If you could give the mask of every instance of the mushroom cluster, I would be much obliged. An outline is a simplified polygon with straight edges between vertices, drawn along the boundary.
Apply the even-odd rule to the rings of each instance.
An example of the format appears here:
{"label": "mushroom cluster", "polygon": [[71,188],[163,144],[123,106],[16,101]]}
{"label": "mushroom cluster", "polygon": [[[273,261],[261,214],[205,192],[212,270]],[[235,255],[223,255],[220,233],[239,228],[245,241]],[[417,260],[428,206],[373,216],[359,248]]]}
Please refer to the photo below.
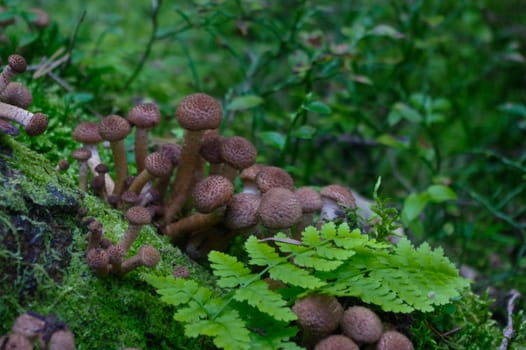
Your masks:
{"label": "mushroom cluster", "polygon": [[38,349],[55,350],[75,350],[75,341],[74,336],[65,323],[59,320],[51,314],[46,316],[31,312],[27,312],[18,316],[12,325],[10,334],[5,335],[0,337],[0,349],[9,349],[30,350],[34,349],[36,344]]}
{"label": "mushroom cluster", "polygon": [[384,326],[379,316],[372,310],[364,306],[350,306],[345,310],[336,297],[320,294],[311,294],[296,301],[292,309],[298,318],[297,322],[301,330],[302,337],[300,343],[309,349],[322,350],[358,350],[362,348],[381,350],[414,350],[413,344],[408,337],[389,326]]}
{"label": "mushroom cluster", "polygon": [[32,93],[25,87],[19,83],[12,81],[15,76],[26,71],[27,65],[26,61],[22,55],[14,54],[8,57],[7,63],[0,74],[0,132],[6,134],[16,137],[19,133],[18,127],[12,124],[14,122],[21,125],[24,129],[27,135],[32,136],[40,135],[47,129],[48,123],[48,117],[44,114],[39,112],[35,113],[30,112],[26,109],[32,102]]}
{"label": "mushroom cluster", "polygon": [[[317,223],[316,219],[323,220],[332,220],[345,217],[345,210],[355,208],[355,200],[351,191],[340,185],[329,185],[317,191],[309,187],[296,188],[292,176],[279,167],[256,163],[257,150],[249,140],[240,136],[224,137],[218,131],[223,115],[221,104],[215,98],[203,93],[195,93],[183,98],[177,107],[175,115],[179,124],[184,130],[184,136],[180,143],[165,143],[152,150],[147,133],[160,122],[161,115],[156,105],[152,103],[139,104],[130,109],[126,118],[115,114],[110,115],[97,122],[82,122],[74,129],[73,138],[82,145],[73,155],[79,166],[79,187],[85,191],[90,191],[115,207],[125,211],[132,207],[141,207],[149,211],[152,221],[163,233],[195,259],[206,257],[211,249],[224,250],[234,236],[248,232],[262,235],[279,230],[298,236],[306,226]],[[98,145],[104,142],[109,142],[115,166],[113,170],[101,163]],[[134,131],[134,155],[128,157],[123,140]],[[93,268],[102,275],[123,270],[103,264],[101,268]],[[135,159],[136,173],[131,176],[127,159]],[[101,259],[100,254],[94,252],[87,254],[94,260]],[[236,184],[241,184],[240,189],[236,194]]]}

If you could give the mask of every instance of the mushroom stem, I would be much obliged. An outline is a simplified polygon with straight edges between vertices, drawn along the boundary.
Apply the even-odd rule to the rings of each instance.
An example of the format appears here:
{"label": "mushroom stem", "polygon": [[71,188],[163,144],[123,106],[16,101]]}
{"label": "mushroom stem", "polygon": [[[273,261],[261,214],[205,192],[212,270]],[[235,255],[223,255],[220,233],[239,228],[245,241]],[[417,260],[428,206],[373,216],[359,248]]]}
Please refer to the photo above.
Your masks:
{"label": "mushroom stem", "polygon": [[8,63],[0,75],[0,93],[5,89],[12,79],[17,73],[21,73],[25,71],[27,67],[27,63],[23,57],[15,54],[8,57]]}
{"label": "mushroom stem", "polygon": [[194,231],[200,230],[207,227],[210,227],[218,223],[223,219],[224,215],[224,208],[219,209],[221,210],[216,210],[211,213],[204,214],[202,213],[196,213],[190,216],[184,218],[174,223],[168,225],[165,229],[165,234],[174,242],[179,242],[185,240],[188,236],[188,235]]}
{"label": "mushroom stem", "polygon": [[118,274],[123,275],[138,267],[142,266],[149,267],[155,267],[158,263],[160,259],[160,255],[158,251],[154,247],[150,246],[142,246],[139,250],[137,255],[131,257],[123,261],[120,267]]}
{"label": "mushroom stem", "polygon": [[1,102],[0,103],[0,117],[6,119],[14,121],[26,127],[29,125],[35,116],[42,113],[34,114],[26,110],[16,106]]}
{"label": "mushroom stem", "polygon": [[128,168],[124,143],[121,139],[120,141],[112,142],[110,144],[115,164],[115,172],[116,180],[114,189],[113,194],[119,195],[123,192],[126,179],[128,176]]}

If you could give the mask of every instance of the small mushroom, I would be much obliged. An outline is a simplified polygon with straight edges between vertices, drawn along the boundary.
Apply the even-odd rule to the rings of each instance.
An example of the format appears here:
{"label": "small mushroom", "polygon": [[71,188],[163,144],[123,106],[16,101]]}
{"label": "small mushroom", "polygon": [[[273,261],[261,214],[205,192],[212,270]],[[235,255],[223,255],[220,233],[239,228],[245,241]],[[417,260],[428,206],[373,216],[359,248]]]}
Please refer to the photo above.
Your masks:
{"label": "small mushroom", "polygon": [[87,163],[88,160],[91,156],[91,151],[86,148],[79,148],[74,150],[72,156],[79,164],[79,187],[82,191],[87,192],[88,186],[88,179],[89,171]]}
{"label": "small mushroom", "polygon": [[146,245],[139,248],[138,254],[127,259],[122,263],[119,273],[121,275],[125,274],[136,268],[141,266],[150,267],[154,267],[158,264],[160,260],[160,255],[156,248]]}
{"label": "small mushroom", "polygon": [[109,257],[106,251],[102,248],[94,248],[89,250],[86,257],[88,266],[94,270],[96,275],[100,277],[106,276],[109,272],[111,267],[109,263]]}
{"label": "small mushroom", "polygon": [[247,168],[253,165],[256,161],[257,151],[253,144],[243,137],[237,136],[226,138],[221,142],[221,156],[224,162],[222,172],[223,175],[233,183],[240,170]]}
{"label": "small mushroom", "polygon": [[302,342],[305,346],[310,347],[314,346],[318,341],[332,333],[338,328],[344,312],[343,308],[339,302],[335,297],[321,294],[311,294],[303,298],[297,300],[292,308],[293,312],[297,315],[298,319],[297,321],[303,333]]}
{"label": "small mushroom", "polygon": [[134,106],[128,113],[128,121],[136,127],[135,133],[134,150],[137,172],[140,173],[144,168],[145,159],[148,154],[148,134],[149,130],[159,124],[160,118],[160,112],[158,107],[152,103],[145,103]]}
{"label": "small mushroom", "polygon": [[128,227],[118,244],[123,248],[126,253],[138,236],[143,225],[151,224],[151,214],[149,210],[143,207],[138,206],[134,206],[127,210],[125,215],[129,222]]}
{"label": "small mushroom", "polygon": [[353,306],[345,310],[341,322],[342,332],[359,344],[368,344],[377,342],[381,337],[383,330],[383,326],[381,320],[376,313],[375,313],[369,308],[361,306]]}
{"label": "small mushroom", "polygon": [[124,138],[131,132],[131,127],[128,121],[121,116],[113,114],[102,119],[98,126],[98,130],[101,137],[105,140],[110,142],[115,165],[116,176],[113,194],[120,195],[124,189],[125,182],[128,176],[128,167],[124,145]]}
{"label": "small mushroom", "polygon": [[343,335],[331,335],[318,342],[314,348],[314,350],[359,350],[359,346],[355,343],[349,338]]}
{"label": "small mushroom", "polygon": [[69,329],[65,328],[66,329],[59,329],[53,332],[47,344],[47,350],[75,350],[75,341],[73,333]]}
{"label": "small mushroom", "polygon": [[208,175],[220,175],[223,163],[223,159],[221,153],[221,144],[225,138],[220,135],[217,129],[206,130],[202,137],[201,144],[199,152],[202,158],[206,160],[209,164],[209,170]]}
{"label": "small mushroom", "polygon": [[272,188],[262,194],[260,204],[258,210],[258,215],[263,225],[270,229],[282,229],[289,228],[298,223],[301,218],[302,213],[301,209],[301,205],[293,192],[285,188],[276,187],[278,188]]}
{"label": "small mushroom", "polygon": [[258,188],[262,193],[266,192],[272,188],[285,188],[291,191],[295,190],[294,189],[294,182],[291,176],[284,170],[278,167],[272,166],[266,166],[257,173],[255,180]]}
{"label": "small mushroom", "polygon": [[322,198],[323,204],[321,211],[320,218],[323,221],[330,221],[342,216],[344,214],[342,210],[348,209],[356,207],[356,203],[353,195],[351,191],[344,187],[339,185],[328,185],[320,190],[320,194]]}
{"label": "small mushroom", "polygon": [[0,118],[14,121],[24,126],[26,133],[30,136],[36,136],[41,134],[47,129],[48,123],[48,118],[46,114],[40,113],[32,113],[26,110],[16,106],[1,102],[0,103]]}
{"label": "small mushroom", "polygon": [[176,110],[176,117],[181,127],[185,129],[181,158],[179,162],[178,170],[170,191],[170,199],[165,211],[165,222],[168,223],[179,213],[192,189],[191,186],[195,176],[194,171],[201,165],[201,158],[199,153],[201,138],[205,130],[214,129],[218,128],[222,119],[222,107],[214,98],[206,94],[201,93],[197,93],[185,97],[179,104]]}
{"label": "small mushroom", "polygon": [[9,104],[25,109],[32,104],[32,95],[30,91],[26,87],[20,83],[16,82],[10,82],[4,90],[0,95],[0,100],[5,103]]}
{"label": "small mushroom", "polygon": [[17,54],[13,54],[8,57],[8,63],[0,75],[0,94],[4,91],[15,75],[21,73],[25,72],[27,68],[27,64],[23,56]]}
{"label": "small mushroom", "polygon": [[11,328],[11,332],[14,333],[19,334],[32,341],[36,340],[39,335],[45,327],[45,320],[43,316],[27,312],[23,313],[16,318]]}
{"label": "small mushroom", "polygon": [[227,227],[233,230],[243,230],[255,226],[258,222],[258,210],[260,202],[260,196],[252,193],[239,193],[232,196],[228,203],[225,214],[224,222]]}
{"label": "small mushroom", "polygon": [[295,193],[301,205],[302,211],[302,216],[300,222],[296,225],[295,232],[295,238],[300,239],[302,233],[306,227],[312,224],[314,214],[320,210],[322,206],[322,202],[321,195],[317,191],[310,187],[304,186],[296,189]]}
{"label": "small mushroom", "polygon": [[239,176],[243,184],[243,188],[242,192],[249,193],[259,194],[260,192],[257,186],[256,181],[256,177],[260,170],[261,170],[266,166],[262,164],[255,164],[247,168],[243,169]]}
{"label": "small mushroom", "polygon": [[147,182],[155,178],[159,178],[169,176],[171,173],[173,168],[172,163],[162,152],[155,152],[148,155],[144,161],[144,168],[134,180],[127,190],[139,194],[142,189]]}
{"label": "small mushroom", "polygon": [[16,333],[12,333],[4,339],[0,338],[0,344],[2,347],[2,349],[9,350],[33,350],[33,346],[31,342],[27,338],[20,334]]}
{"label": "small mushroom", "polygon": [[401,333],[396,331],[387,331],[383,333],[376,345],[376,350],[415,350],[411,340]]}

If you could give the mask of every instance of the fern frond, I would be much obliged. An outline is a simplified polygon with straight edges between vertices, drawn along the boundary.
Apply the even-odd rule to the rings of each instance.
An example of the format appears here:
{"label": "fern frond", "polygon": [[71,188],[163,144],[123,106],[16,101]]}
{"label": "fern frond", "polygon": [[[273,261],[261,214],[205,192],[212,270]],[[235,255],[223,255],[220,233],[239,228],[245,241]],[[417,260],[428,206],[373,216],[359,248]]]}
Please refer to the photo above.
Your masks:
{"label": "fern frond", "polygon": [[255,279],[258,279],[258,275],[252,273],[250,269],[246,267],[234,257],[217,251],[212,251],[209,255],[209,259],[214,274],[219,278],[217,282],[218,286],[225,288],[232,288],[249,283]]}

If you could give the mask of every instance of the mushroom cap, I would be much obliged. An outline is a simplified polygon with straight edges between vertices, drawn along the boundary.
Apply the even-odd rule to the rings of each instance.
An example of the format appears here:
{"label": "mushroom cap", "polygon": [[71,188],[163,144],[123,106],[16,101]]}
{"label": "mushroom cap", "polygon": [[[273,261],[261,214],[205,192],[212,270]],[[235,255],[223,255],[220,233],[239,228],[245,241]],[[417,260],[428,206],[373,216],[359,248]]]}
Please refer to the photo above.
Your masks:
{"label": "mushroom cap", "polygon": [[91,151],[88,149],[84,147],[82,147],[73,151],[72,156],[74,159],[80,162],[84,162],[88,160],[91,156]]}
{"label": "mushroom cap", "polygon": [[385,331],[380,338],[380,339],[376,345],[376,350],[413,350],[414,348],[412,343],[409,338],[408,338],[403,334],[399,332],[395,331]]}
{"label": "mushroom cap", "polygon": [[2,349],[11,350],[32,350],[33,346],[31,342],[27,338],[20,334],[16,333],[11,333],[2,343]]}
{"label": "mushroom cap", "polygon": [[257,174],[267,165],[259,164],[253,164],[253,165],[242,170],[242,171],[239,176],[240,179],[245,182],[246,181],[250,181],[255,182]]}
{"label": "mushroom cap", "polygon": [[151,223],[151,212],[146,208],[139,206],[133,206],[126,211],[126,217],[130,223],[130,224],[137,225],[145,225]]}
{"label": "mushroom cap", "polygon": [[12,136],[18,136],[19,134],[19,130],[16,126],[12,125],[9,121],[1,119],[0,120],[0,133],[3,133]]}
{"label": "mushroom cap", "polygon": [[323,337],[330,334],[338,328],[341,319],[344,312],[342,307],[336,297],[322,294],[311,294],[303,298],[297,300],[292,308],[293,312],[297,315],[298,319],[297,321],[303,331],[309,334],[313,334],[320,337]]}
{"label": "mushroom cap", "polygon": [[100,163],[96,165],[94,169],[98,174],[105,174],[109,172],[109,166],[103,163]]}
{"label": "mushroom cap", "polygon": [[37,338],[39,334],[45,326],[45,321],[28,313],[23,313],[16,318],[11,328],[11,332],[19,334],[31,340],[33,340]]}
{"label": "mushroom cap", "polygon": [[109,263],[109,257],[107,253],[104,249],[98,248],[94,248],[89,250],[86,257],[88,266],[95,269],[99,269],[106,268]]}
{"label": "mushroom cap", "polygon": [[25,127],[25,129],[26,133],[30,136],[36,136],[41,134],[47,129],[48,123],[48,116],[42,113],[35,113],[29,122]]}
{"label": "mushroom cap", "polygon": [[258,210],[258,216],[265,227],[272,229],[282,229],[291,227],[301,219],[302,214],[301,205],[293,192],[285,188],[281,188],[272,188],[262,194],[260,204]]}
{"label": "mushroom cap", "polygon": [[343,335],[331,335],[318,342],[314,348],[314,350],[359,350],[359,346],[355,343],[349,338]]}
{"label": "mushroom cap", "polygon": [[226,178],[219,175],[211,175],[198,182],[195,186],[192,195],[193,203],[197,211],[204,213],[209,213],[219,207],[226,205],[229,200],[232,196],[234,192],[234,185]]}
{"label": "mushroom cap", "polygon": [[161,152],[154,152],[146,156],[145,161],[145,168],[149,173],[155,177],[163,177],[169,175],[172,171],[173,168],[171,160],[165,156],[165,154]]}
{"label": "mushroom cap", "polygon": [[344,187],[339,185],[328,185],[320,190],[320,195],[323,197],[334,201],[344,208],[353,208],[356,206],[355,199],[351,191]]}
{"label": "mushroom cap", "polygon": [[256,162],[257,151],[253,144],[245,138],[238,136],[233,137],[225,138],[221,144],[221,155],[225,163],[229,164],[231,166],[236,169],[241,169],[248,168]]}
{"label": "mushroom cap", "polygon": [[157,249],[152,246],[146,245],[139,247],[138,255],[139,255],[144,266],[149,267],[153,267],[157,265],[159,263],[160,259],[160,255]]}
{"label": "mushroom cap", "polygon": [[32,102],[32,95],[30,91],[26,87],[20,83],[16,82],[10,82],[4,90],[0,95],[0,98],[3,102],[20,107],[26,109]]}
{"label": "mushroom cap", "polygon": [[304,186],[296,189],[295,193],[302,207],[302,211],[304,214],[313,213],[321,209],[322,205],[322,201],[321,196],[317,191],[310,187]]}
{"label": "mushroom cap", "polygon": [[32,7],[34,8],[30,8],[30,11],[36,14],[36,18],[32,20],[32,22],[35,26],[39,28],[43,28],[49,25],[50,21],[50,18],[47,12],[40,8]]}
{"label": "mushroom cap", "polygon": [[342,333],[359,343],[373,343],[379,340],[383,331],[383,326],[381,320],[376,313],[366,307],[360,306],[353,306],[345,310],[341,323]]}
{"label": "mushroom cap", "polygon": [[201,146],[199,152],[201,156],[207,161],[212,164],[219,164],[223,162],[223,159],[221,153],[221,145],[224,139],[224,137],[219,134],[217,130],[212,129],[206,131],[203,136],[201,140]]}
{"label": "mushroom cap", "polygon": [[155,104],[151,103],[145,103],[134,106],[129,112],[127,119],[132,124],[139,128],[151,128],[155,126],[159,123],[161,115],[159,109]]}
{"label": "mushroom cap", "polygon": [[27,65],[25,58],[22,56],[17,54],[13,54],[8,57],[8,64],[11,69],[15,72],[18,73],[22,73],[26,71]]}
{"label": "mushroom cap", "polygon": [[75,342],[73,334],[69,329],[61,329],[54,331],[50,338],[46,349],[51,350],[75,350]]}
{"label": "mushroom cap", "polygon": [[139,200],[139,196],[136,192],[132,191],[124,191],[120,197],[121,201],[125,203],[133,206],[133,205],[137,204]]}
{"label": "mushroom cap", "polygon": [[258,221],[258,209],[260,202],[260,196],[255,194],[247,193],[238,193],[233,195],[229,201],[226,209],[224,221],[226,226],[231,229],[244,229],[256,225]]}
{"label": "mushroom cap", "polygon": [[109,259],[109,263],[114,264],[119,264],[121,263],[123,258],[126,253],[125,249],[119,244],[112,244],[111,246],[106,249]]}
{"label": "mushroom cap", "polygon": [[256,178],[256,182],[257,186],[261,192],[265,192],[272,188],[280,187],[288,189],[293,192],[294,188],[294,182],[291,176],[284,170],[278,167],[274,166],[266,166],[257,173]]}
{"label": "mushroom cap", "polygon": [[176,118],[179,124],[185,129],[193,131],[198,131],[218,128],[222,119],[222,108],[219,102],[209,95],[202,93],[196,93],[187,96],[181,100],[176,110]]}
{"label": "mushroom cap", "polygon": [[163,153],[164,157],[165,157],[169,159],[172,164],[172,166],[176,166],[178,163],[181,156],[181,152],[182,148],[180,145],[173,143],[166,143],[159,146],[157,152]]}
{"label": "mushroom cap", "polygon": [[94,144],[102,142],[103,140],[98,130],[98,124],[94,122],[83,122],[78,124],[75,129],[73,133],[73,138],[78,142],[86,144]]}
{"label": "mushroom cap", "polygon": [[128,121],[124,118],[118,115],[113,114],[106,117],[101,120],[98,126],[98,130],[100,135],[103,139],[108,141],[113,142],[119,141],[125,138],[131,131],[131,127]]}

